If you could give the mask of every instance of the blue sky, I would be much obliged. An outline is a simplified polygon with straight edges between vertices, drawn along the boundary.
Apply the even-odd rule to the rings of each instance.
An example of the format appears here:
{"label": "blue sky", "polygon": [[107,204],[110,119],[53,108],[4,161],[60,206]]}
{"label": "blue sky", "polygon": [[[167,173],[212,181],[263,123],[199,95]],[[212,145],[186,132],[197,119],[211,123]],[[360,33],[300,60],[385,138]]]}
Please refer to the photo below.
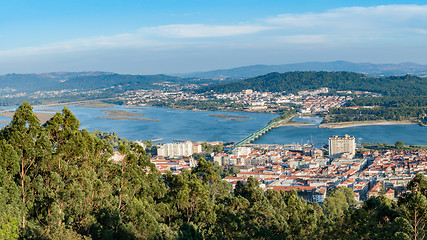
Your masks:
{"label": "blue sky", "polygon": [[345,60],[355,62],[387,63],[412,62],[427,64],[427,7],[425,1],[387,1],[363,0],[359,1],[343,0],[338,1],[318,0],[215,0],[162,0],[154,1],[138,0],[104,1],[92,0],[42,0],[22,0],[18,1],[0,1],[0,74],[63,71],[90,71],[95,70],[137,74],[177,73],[210,70],[256,64],[280,64],[313,61],[326,61]]}

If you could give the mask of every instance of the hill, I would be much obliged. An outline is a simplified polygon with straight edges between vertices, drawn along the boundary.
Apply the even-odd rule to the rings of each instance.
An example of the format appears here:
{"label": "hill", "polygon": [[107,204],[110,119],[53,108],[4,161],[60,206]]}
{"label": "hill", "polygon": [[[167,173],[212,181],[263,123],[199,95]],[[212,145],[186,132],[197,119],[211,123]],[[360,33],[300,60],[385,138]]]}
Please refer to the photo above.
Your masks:
{"label": "hill", "polygon": [[158,85],[155,85],[155,83],[161,83],[165,82],[178,83],[182,81],[182,78],[178,77],[174,77],[163,75],[136,75],[114,74],[108,74],[110,75],[86,76],[81,76],[73,78],[65,82],[57,83],[55,86],[56,89],[73,89],[90,90],[106,88],[113,87],[119,87],[123,90],[145,89],[158,88]]}
{"label": "hill", "polygon": [[361,63],[355,63],[344,61],[336,61],[332,62],[311,62],[277,65],[258,65],[246,66],[228,69],[224,69],[202,72],[198,72],[182,74],[178,76],[186,77],[209,78],[248,78],[266,74],[272,72],[279,72],[281,73],[293,71],[345,71],[361,73],[370,76],[380,76],[403,75],[410,74],[420,76],[427,76],[427,65],[423,65],[409,62],[396,64],[383,64]]}
{"label": "hill", "polygon": [[365,91],[376,92],[388,96],[422,96],[427,95],[427,79],[415,76],[407,75],[403,76],[377,77],[368,77],[362,74],[349,72],[315,72],[304,72],[270,73],[266,75],[256,77],[229,83],[219,84],[208,86],[198,90],[198,92],[208,92],[213,91],[217,93],[222,93],[239,92],[245,89],[251,89],[256,91],[269,92],[280,92],[284,91],[294,93],[300,91],[317,89],[323,87],[327,87],[333,90],[344,90]]}
{"label": "hill", "polygon": [[9,74],[0,76],[0,95],[12,92],[27,92],[72,89],[78,89],[84,91],[107,88],[120,86],[120,91],[139,89],[152,89],[161,88],[160,83],[186,84],[189,83],[207,83],[211,80],[202,80],[163,75],[141,75],[119,74],[107,72],[52,72],[54,73],[31,74]]}
{"label": "hill", "polygon": [[113,73],[105,72],[98,72],[95,71],[91,72],[58,72],[35,74],[9,74],[0,76],[0,92],[4,92],[17,91],[17,92],[28,91],[47,90],[58,84],[68,81],[68,80],[77,77],[92,76],[109,75]]}

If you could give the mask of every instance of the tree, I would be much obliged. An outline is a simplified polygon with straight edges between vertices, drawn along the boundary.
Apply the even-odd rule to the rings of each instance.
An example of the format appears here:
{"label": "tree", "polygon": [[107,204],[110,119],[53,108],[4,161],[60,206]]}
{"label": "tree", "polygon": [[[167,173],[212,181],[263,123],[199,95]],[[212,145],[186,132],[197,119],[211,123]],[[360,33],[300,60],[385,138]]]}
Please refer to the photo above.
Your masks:
{"label": "tree", "polygon": [[404,146],[404,142],[402,141],[397,141],[395,144],[395,148],[400,149],[402,149]]}
{"label": "tree", "polygon": [[426,235],[427,213],[427,199],[426,195],[427,191],[427,180],[422,173],[419,173],[409,182],[407,187],[408,191],[400,197],[398,202],[401,209],[402,214],[408,221],[412,227],[410,235],[415,239],[424,239]]}
{"label": "tree", "polygon": [[421,194],[421,192],[416,192],[407,195],[400,199],[400,204],[403,216],[408,220],[412,227],[411,231],[411,235],[415,240],[420,239],[424,239],[426,235],[427,211],[427,199],[425,195]]}
{"label": "tree", "polygon": [[340,188],[334,189],[328,192],[327,196],[324,203],[322,207],[324,212],[328,219],[332,220],[336,220],[338,218],[342,217],[349,209],[350,208],[354,206],[356,202],[355,200],[353,191],[351,189],[342,187]]}
{"label": "tree", "polygon": [[[40,123],[38,118],[33,113],[31,105],[27,102],[25,102],[19,106],[14,115],[11,123],[2,130],[2,139],[5,139],[14,149],[19,157],[19,164],[18,179],[21,195],[21,203],[23,208],[32,208],[32,198],[31,194],[32,192],[30,186],[37,177],[37,170],[38,166],[37,164],[44,151],[43,147],[46,147],[45,135],[41,133]],[[26,214],[25,210],[22,214],[22,228],[25,229],[26,223]]]}

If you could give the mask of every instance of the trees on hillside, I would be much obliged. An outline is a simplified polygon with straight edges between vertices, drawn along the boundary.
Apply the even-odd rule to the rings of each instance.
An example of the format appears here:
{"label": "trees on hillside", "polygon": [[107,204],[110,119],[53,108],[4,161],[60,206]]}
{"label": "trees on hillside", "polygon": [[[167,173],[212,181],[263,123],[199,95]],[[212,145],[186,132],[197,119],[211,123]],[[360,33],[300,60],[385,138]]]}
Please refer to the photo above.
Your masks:
{"label": "trees on hillside", "polygon": [[354,197],[350,189],[341,188],[330,191],[323,206],[303,200],[295,191],[287,192],[261,189],[257,179],[250,177],[245,183],[239,182],[233,191],[229,184],[221,179],[219,167],[201,158],[196,167],[176,175],[169,171],[162,175],[155,168],[141,146],[133,144],[117,147],[125,157],[119,164],[109,161],[113,147],[85,130],[79,130],[80,123],[67,108],[41,126],[28,103],[24,103],[17,110],[11,123],[0,131],[0,238],[6,239],[222,239],[422,239],[425,235],[425,226],[427,215],[427,179],[420,173],[408,184],[408,192],[395,202],[382,197],[368,199],[361,208],[354,208]]}

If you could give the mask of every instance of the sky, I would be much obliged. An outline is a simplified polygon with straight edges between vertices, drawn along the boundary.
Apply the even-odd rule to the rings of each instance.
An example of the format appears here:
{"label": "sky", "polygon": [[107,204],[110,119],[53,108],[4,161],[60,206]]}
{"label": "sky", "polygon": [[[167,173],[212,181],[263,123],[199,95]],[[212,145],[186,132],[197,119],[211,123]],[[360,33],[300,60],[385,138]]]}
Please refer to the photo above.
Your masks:
{"label": "sky", "polygon": [[170,74],[212,70],[259,64],[283,64],[318,61],[322,62],[342,60],[354,62],[385,63],[413,62],[427,65],[427,1],[333,0],[136,0],[20,0],[16,1],[0,1],[0,74],[75,71],[103,71],[134,74]]}

